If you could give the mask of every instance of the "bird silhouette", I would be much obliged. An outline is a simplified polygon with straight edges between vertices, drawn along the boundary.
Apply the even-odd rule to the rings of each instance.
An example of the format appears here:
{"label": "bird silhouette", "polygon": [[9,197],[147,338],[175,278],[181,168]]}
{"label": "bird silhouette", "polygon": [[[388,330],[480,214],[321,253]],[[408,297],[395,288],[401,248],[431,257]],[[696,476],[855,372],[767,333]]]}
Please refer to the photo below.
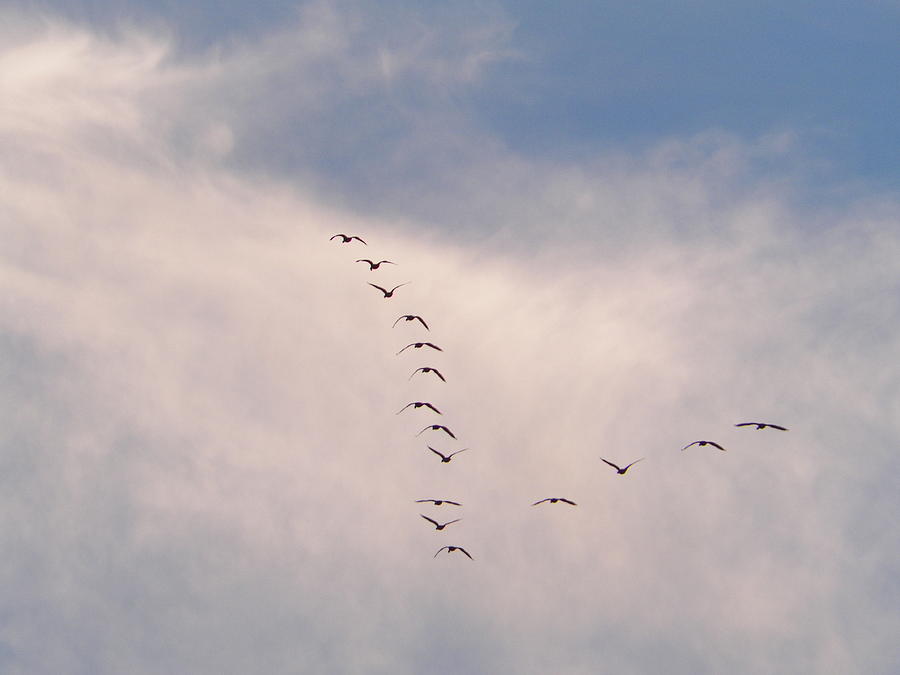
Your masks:
{"label": "bird silhouette", "polygon": [[442,374],[435,368],[429,367],[420,367],[413,372],[409,379],[411,380],[413,376],[418,372],[429,373],[427,372],[432,372],[439,378],[446,383],[446,380]]}
{"label": "bird silhouette", "polygon": [[414,410],[423,406],[429,408],[439,415],[443,413],[435,407],[435,406],[428,402],[414,401],[416,402],[410,402],[399,411],[394,414],[398,415],[410,406],[414,406]]}
{"label": "bird silhouette", "polygon": [[774,424],[769,423],[749,422],[735,424],[736,427],[755,426],[758,431],[767,427],[779,430],[785,431],[789,430],[787,428]]}
{"label": "bird silhouette", "polygon": [[726,451],[726,449],[717,443],[712,441],[695,441],[690,443],[682,448],[682,451],[694,445],[703,446],[710,445],[717,448],[721,451]]}
{"label": "bird silhouette", "polygon": [[430,522],[434,525],[437,531],[441,531],[447,526],[453,523],[457,522],[462,519],[457,519],[449,521],[443,524],[440,524],[436,521],[424,515],[420,514],[421,517]]}
{"label": "bird silhouette", "polygon": [[416,436],[420,435],[425,431],[429,429],[434,430],[442,430],[448,434],[451,438],[456,439],[456,437],[449,428],[443,425],[436,424],[432,424],[427,426],[417,433]]}
{"label": "bird silhouette", "polygon": [[601,457],[600,459],[605,463],[617,470],[617,474],[624,475],[627,470],[633,465],[645,458],[643,458],[634,461],[623,468],[621,468],[615,464]]}
{"label": "bird silhouette", "polygon": [[392,327],[395,327],[398,322],[402,320],[409,321],[417,320],[424,326],[426,330],[430,330],[426,322],[420,316],[416,315],[407,314],[399,317],[394,323]]}
{"label": "bird silhouette", "polygon": [[417,342],[409,344],[400,350],[397,354],[398,355],[407,349],[411,347],[418,349],[426,346],[438,351],[444,351],[440,347],[430,342]]}
{"label": "bird silhouette", "polygon": [[462,449],[449,454],[450,455],[445,455],[437,450],[430,446],[427,446],[429,450],[430,450],[441,458],[441,463],[448,463],[451,461],[452,457],[467,450],[469,449],[467,448]]}
{"label": "bird silhouette", "polygon": [[553,503],[560,502],[558,501],[564,502],[573,506],[577,506],[576,502],[563,498],[545,498],[534,503],[533,506],[538,505],[544,502],[548,502]]}
{"label": "bird silhouette", "polygon": [[436,558],[438,554],[442,551],[446,549],[450,554],[454,551],[460,551],[470,558],[470,559],[475,560],[464,548],[457,546],[445,546],[440,548],[433,557]]}
{"label": "bird silhouette", "polygon": [[377,262],[367,259],[357,259],[356,262],[365,262],[369,264],[370,271],[376,270],[383,264],[397,264],[393,262],[388,260],[381,260]]}
{"label": "bird silhouette", "polygon": [[355,235],[349,236],[345,234],[336,234],[329,238],[332,240],[336,238],[341,237],[341,243],[349,243],[355,239],[359,241],[365,245],[367,244],[363,239]]}
{"label": "bird silhouette", "polygon": [[374,287],[379,290],[384,294],[385,299],[391,298],[396,290],[401,287],[412,282],[405,282],[394,287],[389,291],[375,284],[369,283],[369,285]]}
{"label": "bird silhouette", "polygon": [[456,506],[461,506],[461,504],[457,502],[449,500],[443,499],[442,500],[436,499],[421,499],[416,501],[416,503],[431,503],[435,506],[439,507],[443,504],[455,505]]}

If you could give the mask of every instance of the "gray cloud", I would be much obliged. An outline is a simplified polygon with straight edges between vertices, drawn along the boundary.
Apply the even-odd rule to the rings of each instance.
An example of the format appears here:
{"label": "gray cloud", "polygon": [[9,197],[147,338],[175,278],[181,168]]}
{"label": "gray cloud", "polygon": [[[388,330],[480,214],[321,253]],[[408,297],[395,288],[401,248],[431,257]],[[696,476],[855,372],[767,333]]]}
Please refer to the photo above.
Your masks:
{"label": "gray cloud", "polygon": [[[469,204],[444,204],[456,220],[483,208],[495,226],[475,239],[421,222],[397,187],[394,218],[361,214],[327,201],[311,181],[297,187],[236,168],[225,159],[247,141],[250,96],[277,91],[278,65],[289,61],[307,84],[286,107],[314,122],[340,93],[373,86],[384,74],[348,45],[354,22],[323,7],[312,34],[287,32],[214,61],[172,62],[162,40],[137,34],[105,39],[60,23],[8,49],[0,61],[2,170],[1,359],[4,367],[2,536],[6,598],[0,653],[5,672],[391,672],[889,672],[896,655],[896,497],[897,387],[889,369],[898,352],[896,204],[857,203],[829,215],[828,228],[790,202],[790,189],[755,176],[754,157],[793,152],[789,138],[771,137],[751,146],[717,134],[662,145],[648,155],[558,167],[519,159],[480,139],[457,136]],[[440,62],[431,46],[397,59],[435,87],[467,86],[484,47],[478,38]],[[442,466],[413,434],[432,419],[420,411],[392,414],[419,396],[445,409],[447,422],[471,451]],[[463,520],[440,534],[428,530],[413,499],[459,498]],[[443,354],[394,353],[423,332],[393,319],[409,310],[426,315]],[[398,268],[372,274],[353,262],[361,252],[398,260]],[[733,429],[734,422],[757,417],[791,426],[789,433]],[[387,302],[364,283],[373,279],[412,283]],[[371,246],[355,248],[327,241],[334,232],[359,232]],[[406,378],[421,364],[446,371],[448,383]],[[599,456],[622,462],[648,457],[623,478],[604,467]],[[580,507],[529,506],[536,498],[571,495]],[[729,452],[679,448],[697,438],[717,438]],[[477,561],[432,553],[447,543],[466,546]],[[338,86],[315,73],[345,73]],[[210,99],[222,115],[201,114]]]}

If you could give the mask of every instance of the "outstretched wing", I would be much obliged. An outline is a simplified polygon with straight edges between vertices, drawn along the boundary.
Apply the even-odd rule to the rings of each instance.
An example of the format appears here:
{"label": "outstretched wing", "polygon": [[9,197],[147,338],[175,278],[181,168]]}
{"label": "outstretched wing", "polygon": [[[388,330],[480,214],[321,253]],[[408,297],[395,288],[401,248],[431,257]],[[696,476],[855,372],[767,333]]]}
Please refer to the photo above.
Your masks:
{"label": "outstretched wing", "polygon": [[430,450],[437,455],[443,459],[447,459],[447,457],[441,453],[430,446],[425,446]]}
{"label": "outstretched wing", "polygon": [[444,523],[443,527],[445,527],[456,522],[458,522],[462,519],[455,519]]}
{"label": "outstretched wing", "polygon": [[621,470],[617,465],[601,457],[600,459],[605,463],[610,466],[614,468],[618,471]]}
{"label": "outstretched wing", "polygon": [[419,316],[415,316],[414,319],[418,320],[425,328],[426,330],[430,330],[426,322]]}
{"label": "outstretched wing", "polygon": [[782,426],[777,425],[773,424],[766,424],[765,426],[780,430],[787,431],[788,429]]}
{"label": "outstretched wing", "polygon": [[447,433],[451,438],[456,439],[456,437],[452,432],[450,429],[443,425],[438,425],[437,428],[441,429]]}
{"label": "outstretched wing", "polygon": [[721,451],[726,451],[726,449],[719,444],[715,442],[711,441],[707,441],[707,445],[708,444],[720,450]]}
{"label": "outstretched wing", "polygon": [[425,342],[424,345],[434,349],[438,351],[443,351],[442,348],[441,348],[434,344],[430,342]]}
{"label": "outstretched wing", "polygon": [[559,501],[561,501],[574,506],[578,506],[577,505],[574,501],[569,500],[565,498],[559,498]]}
{"label": "outstretched wing", "polygon": [[399,351],[398,350],[397,355],[401,354],[404,351],[410,347],[413,346],[414,343],[410,343],[410,344],[406,346]]}
{"label": "outstretched wing", "polygon": [[330,236],[330,240],[332,240],[338,237],[345,239],[347,238],[346,235],[342,234],[334,234],[331,238]]}
{"label": "outstretched wing", "polygon": [[419,515],[437,527],[439,526],[438,522],[422,514]]}
{"label": "outstretched wing", "polygon": [[696,444],[700,443],[700,441],[694,441],[685,446],[681,449],[683,451]]}
{"label": "outstretched wing", "polygon": [[398,415],[401,413],[410,406],[415,404],[412,402],[410,403],[409,403],[396,413],[394,414]]}
{"label": "outstretched wing", "polygon": [[474,559],[464,548],[460,547],[456,547],[457,549],[458,550],[462,552],[472,560],[474,560]]}
{"label": "outstretched wing", "polygon": [[446,380],[442,374],[436,369],[432,368],[431,370],[443,381],[446,382]]}
{"label": "outstretched wing", "polygon": [[422,405],[429,408],[438,414],[442,414],[435,406],[428,402],[424,402]]}
{"label": "outstretched wing", "polygon": [[459,506],[461,506],[461,504],[454,501],[444,500],[442,500],[444,503]]}
{"label": "outstretched wing", "polygon": [[546,498],[533,503],[533,507],[534,505],[538,505],[544,502],[546,502],[550,500],[550,498]]}
{"label": "outstretched wing", "polygon": [[740,423],[733,425],[737,427],[754,426],[758,426],[758,424],[753,422],[746,422],[744,423]]}
{"label": "outstretched wing", "polygon": [[382,292],[385,296],[387,296],[388,292],[387,290],[377,285],[370,282],[368,282],[370,286],[372,286],[376,288]]}
{"label": "outstretched wing", "polygon": [[640,461],[641,461],[645,458],[641,458],[638,460],[636,460],[631,463],[627,465],[623,471],[627,470],[629,468]]}
{"label": "outstretched wing", "polygon": [[470,448],[465,448],[454,452],[449,455],[449,457],[452,457],[465,451],[469,449]]}
{"label": "outstretched wing", "polygon": [[365,245],[367,245],[367,243],[360,237],[355,235],[350,237],[350,240],[355,239],[356,239]]}
{"label": "outstretched wing", "polygon": [[448,546],[444,546],[439,549],[438,550],[433,557],[436,558],[439,553],[444,550],[449,548]]}

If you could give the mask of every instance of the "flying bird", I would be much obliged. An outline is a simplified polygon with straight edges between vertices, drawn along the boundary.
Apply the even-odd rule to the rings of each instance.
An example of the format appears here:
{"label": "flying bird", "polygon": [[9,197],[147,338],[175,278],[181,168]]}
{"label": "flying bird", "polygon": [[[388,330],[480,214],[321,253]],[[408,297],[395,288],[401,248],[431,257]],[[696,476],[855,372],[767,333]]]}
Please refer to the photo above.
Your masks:
{"label": "flying bird", "polygon": [[416,501],[416,503],[426,503],[430,502],[435,506],[441,506],[442,504],[446,504],[458,506],[461,506],[461,504],[457,502],[445,499],[441,500],[435,499],[421,499]]}
{"label": "flying bird", "polygon": [[462,519],[457,519],[449,521],[443,524],[440,524],[436,521],[424,515],[420,514],[420,516],[434,525],[437,531],[441,531],[447,526],[453,523],[457,522]]}
{"label": "flying bird", "polygon": [[410,406],[414,406],[414,410],[423,406],[429,408],[438,414],[443,414],[435,406],[428,402],[415,401],[409,403],[396,413],[394,413],[398,415]]}
{"label": "flying bird", "polygon": [[615,464],[601,457],[600,459],[605,463],[610,466],[616,469],[618,475],[624,475],[625,473],[630,467],[638,462],[643,460],[644,458],[639,459],[632,462],[623,468],[621,468]]}
{"label": "flying bird", "polygon": [[446,383],[446,380],[442,374],[436,369],[431,367],[420,367],[413,372],[409,379],[411,380],[413,375],[414,375],[418,372],[429,373],[427,372],[432,372],[439,378]]}
{"label": "flying bird", "polygon": [[533,506],[546,502],[555,503],[560,501],[569,504],[573,506],[577,506],[576,502],[563,498],[545,498],[534,503]]}
{"label": "flying bird", "polygon": [[393,297],[394,292],[399,288],[412,282],[405,282],[401,284],[394,287],[389,291],[375,284],[370,283],[368,284],[372,286],[379,290],[384,294],[384,298],[387,299]]}
{"label": "flying bird", "polygon": [[341,243],[349,243],[355,239],[359,241],[365,245],[367,244],[363,239],[355,235],[349,236],[345,234],[336,234],[329,238],[332,240],[339,237],[341,238]]}
{"label": "flying bird", "polygon": [[475,560],[464,548],[457,546],[445,546],[440,548],[433,557],[436,558],[438,554],[442,551],[446,549],[450,554],[454,551],[460,551],[470,558],[470,559]]}
{"label": "flying bird", "polygon": [[451,461],[452,457],[464,451],[468,450],[468,447],[454,452],[447,455],[442,454],[442,453],[430,446],[427,446],[429,450],[438,455],[441,459],[441,463],[448,463]]}
{"label": "flying bird", "polygon": [[427,426],[420,431],[416,436],[420,435],[425,431],[429,429],[434,430],[442,430],[448,434],[451,438],[456,439],[455,435],[452,432],[449,428],[443,425],[436,424],[432,424]]}
{"label": "flying bird", "polygon": [[438,351],[444,351],[440,347],[430,342],[417,342],[409,344],[400,350],[397,354],[398,355],[407,349],[411,347],[418,349],[426,346]]}
{"label": "flying bird", "polygon": [[426,322],[420,316],[416,315],[407,314],[399,317],[394,323],[392,327],[395,327],[398,322],[402,320],[409,321],[417,320],[424,326],[426,330],[430,330]]}
{"label": "flying bird", "polygon": [[779,430],[785,431],[789,430],[787,428],[774,424],[769,423],[749,422],[735,424],[736,427],[755,426],[758,431],[767,427]]}
{"label": "flying bird", "polygon": [[726,449],[717,443],[712,441],[695,441],[690,443],[682,448],[682,451],[694,445],[703,446],[710,445],[717,448],[721,451],[726,451]]}
{"label": "flying bird", "polygon": [[394,262],[387,260],[381,260],[377,262],[367,259],[357,259],[356,262],[365,262],[369,264],[370,271],[376,270],[383,264],[396,264]]}

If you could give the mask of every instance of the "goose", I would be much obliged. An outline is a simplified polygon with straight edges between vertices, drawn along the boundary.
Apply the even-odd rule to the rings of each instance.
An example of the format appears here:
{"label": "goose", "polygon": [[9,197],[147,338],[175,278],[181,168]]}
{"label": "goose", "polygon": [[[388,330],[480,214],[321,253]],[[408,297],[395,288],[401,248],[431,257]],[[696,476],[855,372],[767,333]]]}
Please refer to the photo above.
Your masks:
{"label": "goose", "polygon": [[407,349],[411,347],[418,349],[426,346],[438,351],[444,351],[440,347],[430,342],[417,342],[409,344],[400,350],[397,354],[398,355]]}
{"label": "goose", "polygon": [[446,383],[446,380],[442,374],[435,368],[429,367],[420,367],[413,372],[409,379],[411,380],[413,375],[419,372],[425,373],[432,372],[439,378]]}
{"label": "goose", "polygon": [[389,291],[375,284],[369,283],[369,285],[374,287],[379,290],[384,294],[385,299],[391,298],[396,290],[401,287],[412,282],[405,282],[394,287]]}
{"label": "goose", "polygon": [[383,264],[395,264],[397,263],[387,260],[381,260],[377,262],[367,259],[357,259],[356,262],[365,262],[369,264],[370,271],[376,270]]}
{"label": "goose", "polygon": [[682,448],[682,451],[694,445],[703,446],[710,445],[722,451],[726,451],[726,449],[717,443],[712,441],[699,441],[699,440],[688,444]]}
{"label": "goose", "polygon": [[787,428],[774,424],[769,423],[749,422],[745,422],[743,423],[735,424],[736,427],[755,426],[757,430],[761,430],[768,427],[779,430],[785,431],[789,430]]}
{"label": "goose", "polygon": [[456,437],[449,428],[443,425],[436,424],[432,424],[425,427],[415,436],[417,436],[429,429],[434,430],[442,430],[448,434],[451,438],[456,439]]}
{"label": "goose", "polygon": [[441,458],[441,463],[448,463],[451,461],[452,457],[467,450],[469,449],[467,448],[462,449],[449,454],[450,455],[445,455],[437,450],[430,446],[427,446],[429,450],[430,450]]}
{"label": "goose", "polygon": [[621,468],[615,464],[601,457],[600,459],[608,465],[616,469],[618,475],[624,475],[625,473],[631,466],[645,458],[638,459],[623,468]]}
{"label": "goose", "polygon": [[576,502],[563,498],[545,498],[534,503],[533,506],[538,505],[544,502],[556,503],[560,501],[569,504],[573,506],[577,506]]}
{"label": "goose", "polygon": [[392,327],[395,327],[398,322],[402,320],[409,321],[417,320],[424,326],[426,330],[430,330],[426,322],[422,318],[422,317],[417,315],[407,314],[399,317],[394,323]]}
{"label": "goose", "polygon": [[394,414],[398,415],[408,408],[410,406],[414,406],[414,410],[424,406],[432,410],[439,415],[443,413],[435,407],[435,406],[428,402],[414,401],[416,402],[410,402],[399,411]]}
{"label": "goose", "polygon": [[349,243],[355,239],[359,241],[365,245],[367,244],[363,239],[358,236],[354,235],[349,236],[345,234],[336,234],[329,238],[332,240],[339,237],[341,238],[341,243]]}
{"label": "goose", "polygon": [[420,513],[420,516],[434,525],[436,530],[439,531],[443,530],[445,527],[453,523],[457,522],[462,519],[457,519],[446,522],[447,523],[440,524],[436,521]]}
{"label": "goose", "polygon": [[461,504],[457,502],[449,500],[443,499],[421,499],[416,501],[416,503],[432,503],[433,505],[438,507],[444,504],[454,505],[457,506],[461,506]]}
{"label": "goose", "polygon": [[460,551],[470,558],[470,559],[475,560],[464,548],[457,546],[445,546],[440,548],[433,557],[436,558],[438,554],[442,551],[446,549],[450,554],[454,551]]}

